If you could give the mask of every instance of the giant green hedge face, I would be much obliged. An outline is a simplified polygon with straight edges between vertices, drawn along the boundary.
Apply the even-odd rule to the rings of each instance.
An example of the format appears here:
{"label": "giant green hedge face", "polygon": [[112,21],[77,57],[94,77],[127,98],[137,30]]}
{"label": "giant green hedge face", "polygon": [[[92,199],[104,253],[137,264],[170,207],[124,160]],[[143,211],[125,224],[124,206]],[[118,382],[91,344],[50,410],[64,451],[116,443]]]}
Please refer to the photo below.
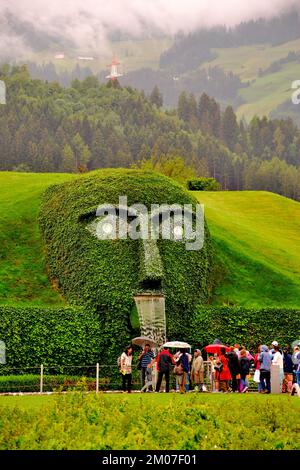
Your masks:
{"label": "giant green hedge face", "polygon": [[143,240],[132,237],[123,238],[120,221],[126,221],[131,231],[138,232],[135,212],[128,215],[117,209],[115,213],[101,213],[98,207],[119,208],[120,196],[127,197],[127,205],[142,204],[150,211],[151,204],[191,204],[195,206],[196,201],[182,187],[171,180],[155,173],[136,170],[101,170],[60,185],[50,187],[45,194],[41,209],[40,222],[46,246],[46,255],[50,276],[67,301],[96,308],[107,327],[112,322],[118,318],[120,329],[125,327],[130,329],[130,318],[134,302],[134,295],[149,292],[165,293],[167,320],[172,317],[180,319],[192,313],[196,305],[207,302],[209,283],[209,275],[212,261],[209,234],[206,228],[204,244],[201,250],[188,250],[183,232],[177,227],[171,226],[172,239]]}

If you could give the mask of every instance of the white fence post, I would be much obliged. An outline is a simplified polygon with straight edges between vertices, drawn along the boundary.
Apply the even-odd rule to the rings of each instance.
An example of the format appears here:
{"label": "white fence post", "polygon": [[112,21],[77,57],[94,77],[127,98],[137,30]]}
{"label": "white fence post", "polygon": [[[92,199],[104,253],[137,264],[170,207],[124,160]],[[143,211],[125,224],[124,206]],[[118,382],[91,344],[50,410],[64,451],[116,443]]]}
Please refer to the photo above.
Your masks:
{"label": "white fence post", "polygon": [[40,394],[44,393],[43,392],[43,382],[44,372],[44,368],[43,364],[41,364],[40,375]]}
{"label": "white fence post", "polygon": [[97,363],[96,366],[96,393],[100,392],[99,391],[99,363]]}

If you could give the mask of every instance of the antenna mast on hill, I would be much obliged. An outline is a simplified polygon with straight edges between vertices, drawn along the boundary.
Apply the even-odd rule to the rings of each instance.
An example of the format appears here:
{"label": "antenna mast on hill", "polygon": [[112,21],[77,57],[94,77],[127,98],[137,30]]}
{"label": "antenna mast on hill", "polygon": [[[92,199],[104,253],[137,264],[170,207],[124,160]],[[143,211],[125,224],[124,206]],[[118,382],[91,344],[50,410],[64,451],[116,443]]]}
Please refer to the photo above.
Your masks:
{"label": "antenna mast on hill", "polygon": [[121,65],[114,56],[111,63],[112,64],[107,65],[107,67],[110,67],[110,75],[106,76],[106,78],[110,80],[115,81],[120,77],[124,76],[123,75],[120,70],[119,67]]}

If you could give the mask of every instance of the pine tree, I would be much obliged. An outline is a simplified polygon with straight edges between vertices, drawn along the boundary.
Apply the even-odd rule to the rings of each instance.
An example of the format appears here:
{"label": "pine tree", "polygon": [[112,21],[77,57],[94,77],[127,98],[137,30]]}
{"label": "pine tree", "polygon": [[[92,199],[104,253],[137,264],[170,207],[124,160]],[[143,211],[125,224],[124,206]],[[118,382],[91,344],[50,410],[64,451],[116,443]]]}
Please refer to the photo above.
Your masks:
{"label": "pine tree", "polygon": [[189,102],[187,96],[185,92],[182,92],[179,97],[178,102],[178,106],[177,110],[179,118],[183,120],[184,121],[188,122],[190,117],[190,111]]}
{"label": "pine tree", "polygon": [[73,173],[77,171],[76,163],[75,160],[75,156],[71,147],[69,144],[66,144],[63,149],[62,158],[61,168],[60,168],[62,172],[69,172]]}
{"label": "pine tree", "polygon": [[237,144],[239,133],[239,128],[236,116],[232,107],[228,106],[225,111],[222,117],[222,138],[225,143],[231,151],[234,151],[235,145]]}
{"label": "pine tree", "polygon": [[79,168],[79,166],[82,168],[87,167],[88,164],[91,156],[91,153],[88,147],[84,142],[82,138],[78,132],[73,139],[72,141],[72,145],[73,151],[75,156],[76,168]]}
{"label": "pine tree", "polygon": [[161,108],[163,105],[163,96],[157,86],[155,86],[150,95],[150,101],[151,103],[159,108]]}

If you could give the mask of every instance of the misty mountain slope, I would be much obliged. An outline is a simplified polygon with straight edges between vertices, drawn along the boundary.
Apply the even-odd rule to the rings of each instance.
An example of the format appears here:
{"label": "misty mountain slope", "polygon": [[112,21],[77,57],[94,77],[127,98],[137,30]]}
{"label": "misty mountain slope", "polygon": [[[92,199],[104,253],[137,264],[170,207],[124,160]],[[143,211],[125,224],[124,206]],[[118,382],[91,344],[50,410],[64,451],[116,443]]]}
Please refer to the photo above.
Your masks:
{"label": "misty mountain slope", "polygon": [[288,100],[281,104],[274,110],[272,111],[270,115],[272,119],[278,118],[281,119],[285,119],[289,117],[293,119],[293,120],[300,129],[300,105],[295,106],[295,104],[291,102],[290,98]]}
{"label": "misty mountain slope", "polygon": [[[255,115],[268,115],[292,96],[291,86],[293,81],[300,78],[300,17],[297,11],[268,20],[262,19],[241,24],[233,28],[217,27],[210,29],[203,29],[192,34],[178,36],[170,49],[162,53],[160,64],[165,73],[169,71],[178,74],[178,84],[182,82],[187,91],[192,91],[196,96],[203,91],[223,102],[235,106],[239,116],[249,120]],[[232,80],[230,94],[223,86],[221,71]],[[198,83],[198,89],[193,88],[192,75]],[[219,75],[214,77],[213,70],[219,70]],[[205,71],[208,80],[201,80]]]}
{"label": "misty mountain slope", "polygon": [[[197,4],[191,0],[185,3],[177,1],[155,0],[150,8],[143,8],[143,2],[128,1],[126,11],[121,10],[119,0],[113,0],[104,8],[104,0],[84,2],[77,0],[63,7],[54,2],[51,8],[45,7],[43,18],[39,18],[38,1],[24,0],[24,10],[17,9],[17,0],[5,1],[0,6],[0,38],[2,42],[0,57],[19,63],[32,62],[30,69],[34,77],[51,81],[55,80],[68,87],[73,79],[81,79],[93,74],[105,81],[113,54],[119,59],[124,75],[120,83],[125,86],[131,86],[150,94],[156,84],[163,94],[165,107],[175,107],[182,91],[193,93],[197,98],[204,92],[215,98],[224,106],[230,104],[237,110],[238,116],[249,120],[255,115],[269,114],[288,101],[291,82],[300,78],[297,63],[291,55],[300,54],[300,15],[298,2],[293,0],[269,0],[267,6],[263,1],[246,5],[234,0],[230,0],[230,5],[237,3],[234,16],[230,13],[224,0],[217,5],[205,0]],[[294,116],[294,112],[285,105],[285,116]],[[56,59],[57,53],[64,53],[64,59]],[[94,60],[81,60],[80,56]]]}
{"label": "misty mountain slope", "polygon": [[[151,38],[110,40],[104,50],[100,50],[93,54],[87,49],[80,54],[74,48],[70,47],[59,46],[55,43],[50,43],[48,48],[42,50],[37,52],[32,52],[25,57],[21,62],[28,60],[40,65],[52,62],[59,74],[73,69],[77,66],[83,67],[88,66],[92,73],[97,74],[102,71],[104,76],[108,74],[109,70],[109,65],[114,54],[121,62],[121,68],[124,74],[147,67],[158,71],[160,55],[171,46],[172,40],[169,36]],[[55,57],[59,52],[66,54],[64,59],[56,59]],[[89,57],[93,57],[93,60],[78,60],[78,56]]]}
{"label": "misty mountain slope", "polygon": [[274,47],[300,38],[300,13],[295,11],[280,15],[270,19],[261,18],[255,21],[254,20],[239,24],[232,28],[225,26],[221,26],[210,28],[203,28],[191,34],[187,34],[177,35],[173,45],[161,55],[160,66],[164,69],[170,69],[179,73],[185,70],[196,70],[202,63],[214,60],[215,54],[214,49],[219,48],[237,48],[247,46],[255,46],[261,44],[269,44]]}
{"label": "misty mountain slope", "polygon": [[295,77],[300,77],[300,64],[293,63],[287,64],[279,71],[262,77],[258,77],[254,83],[251,86],[240,91],[239,95],[245,103],[238,107],[237,112],[239,117],[245,117],[248,121],[255,115],[262,116],[269,115],[283,103],[289,100],[292,105],[292,96],[293,92],[292,88],[292,84],[295,80]]}

